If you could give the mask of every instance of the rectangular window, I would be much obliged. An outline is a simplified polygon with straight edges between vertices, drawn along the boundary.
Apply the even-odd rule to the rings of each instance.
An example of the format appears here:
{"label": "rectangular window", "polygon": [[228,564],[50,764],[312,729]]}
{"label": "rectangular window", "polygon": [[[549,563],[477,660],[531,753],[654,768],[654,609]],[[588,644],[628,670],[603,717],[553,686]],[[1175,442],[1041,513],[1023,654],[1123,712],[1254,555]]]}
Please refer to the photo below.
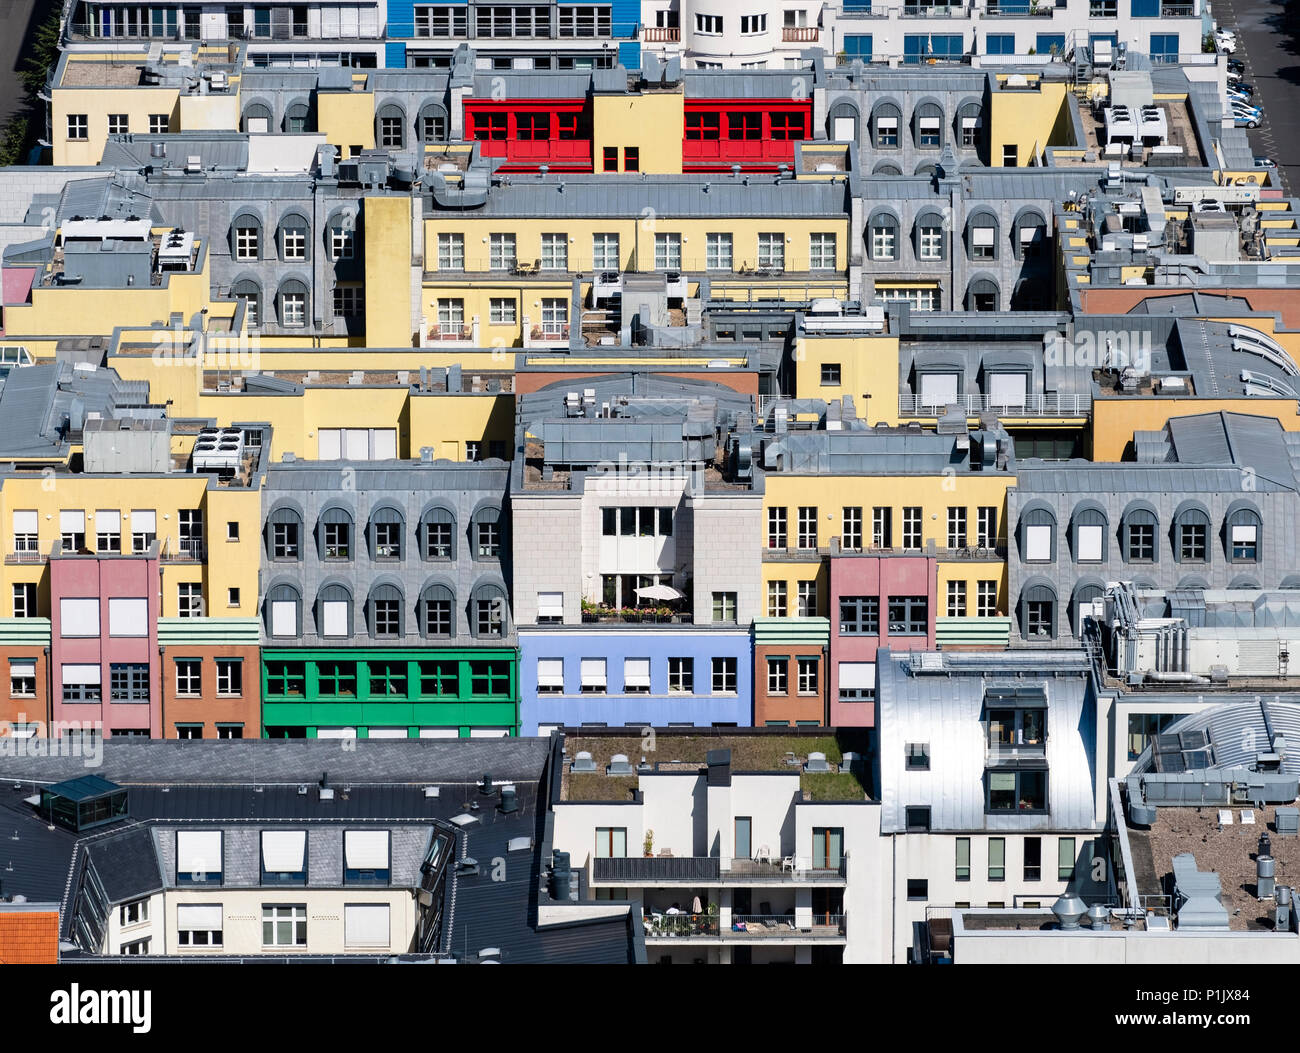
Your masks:
{"label": "rectangular window", "polygon": [[69,141],[88,141],[88,116],[84,114],[67,114],[67,137]]}
{"label": "rectangular window", "polygon": [[655,269],[662,270],[669,269],[676,270],[682,267],[681,245],[681,234],[655,233]]}
{"label": "rectangular window", "polygon": [[1076,858],[1074,837],[1067,838],[1063,837],[1058,839],[1058,881],[1071,881],[1074,876]]}
{"label": "rectangular window", "polygon": [[992,506],[979,506],[977,510],[977,534],[976,545],[983,547],[992,547],[996,545],[997,537],[997,508]]}
{"label": "rectangular window", "polygon": [[617,147],[604,147],[602,153],[603,170],[609,172],[617,172],[619,167]]}
{"label": "rectangular window", "polygon": [[468,330],[464,323],[464,301],[460,299],[438,299],[437,304],[439,330],[439,336],[443,339],[467,339],[469,335]]}
{"label": "rectangular window", "polygon": [[1231,560],[1236,561],[1242,561],[1253,562],[1257,560],[1258,550],[1258,535],[1257,526],[1253,524],[1232,524],[1231,528]]}
{"label": "rectangular window", "polygon": [[926,635],[928,624],[928,599],[924,596],[891,596],[888,600],[888,630],[891,635]]}
{"label": "rectangular window", "polygon": [[818,549],[818,508],[810,506],[800,506],[798,512],[798,549]]}
{"label": "rectangular window", "polygon": [[514,234],[495,233],[489,235],[489,269],[494,270],[514,271],[517,261],[516,252],[516,238]]}
{"label": "rectangular window", "polygon": [[924,223],[919,228],[919,246],[918,257],[922,260],[940,260],[944,259],[943,250],[943,227],[929,223]]}
{"label": "rectangular window", "polygon": [[990,838],[988,844],[988,881],[1005,881],[1005,838]]}
{"label": "rectangular window", "polygon": [[977,584],[977,617],[993,617],[1000,613],[997,608],[997,600],[998,586],[996,580],[979,580]]}
{"label": "rectangular window", "polygon": [[38,617],[37,592],[37,583],[32,582],[28,583],[15,583],[12,588],[13,606],[13,614],[15,618],[31,618]]}
{"label": "rectangular window", "polygon": [[544,233],[541,237],[541,265],[543,269],[552,270],[567,270],[568,264],[567,250],[568,238],[566,234],[558,233]]}
{"label": "rectangular window", "polygon": [[758,238],[758,252],[757,263],[758,267],[773,270],[783,270],[785,263],[785,236],[781,233],[759,233]]}
{"label": "rectangular window", "polygon": [[580,665],[581,679],[581,692],[587,694],[605,694],[607,685],[606,668],[606,660],[602,658],[583,658]]}
{"label": "rectangular window", "polygon": [[879,598],[874,596],[841,596],[839,603],[839,635],[879,635]]}
{"label": "rectangular window", "polygon": [[951,580],[947,583],[946,612],[947,617],[965,617],[967,608],[967,586],[965,580]]}
{"label": "rectangular window", "polygon": [[564,663],[562,658],[539,658],[537,665],[537,689],[540,694],[561,694],[564,690]]}
{"label": "rectangular window", "polygon": [[733,694],[737,692],[737,659],[733,657],[714,657],[711,661],[711,681],[713,694]]}
{"label": "rectangular window", "polygon": [[690,694],[694,693],[693,682],[693,665],[694,659],[689,657],[669,657],[668,662],[668,689],[670,694]]}
{"label": "rectangular window", "polygon": [[517,323],[516,302],[513,298],[490,298],[490,323],[495,324],[513,324]]}
{"label": "rectangular window", "polygon": [[820,367],[820,383],[824,386],[839,386],[841,383],[841,365],[838,363],[823,363]]}
{"label": "rectangular window", "polygon": [[787,616],[788,604],[787,583],[782,580],[773,580],[768,583],[767,598],[767,617],[782,618]]}
{"label": "rectangular window", "polygon": [[651,687],[650,674],[650,658],[624,658],[624,694],[643,693],[649,693]]}
{"label": "rectangular window", "polygon": [[836,265],[836,235],[832,233],[812,233],[810,237],[810,268],[814,270],[823,269],[833,269]]}
{"label": "rectangular window", "polygon": [[624,164],[624,171],[630,173],[635,172],[639,172],[639,147],[625,147],[623,152]]}
{"label": "rectangular window", "polygon": [[29,697],[34,697],[36,693],[36,659],[9,659],[10,679],[10,696],[18,698]]}
{"label": "rectangular window", "polygon": [[737,592],[713,592],[712,597],[712,613],[714,622],[735,622],[737,618]]}
{"label": "rectangular window", "polygon": [[265,905],[262,910],[263,932],[262,943],[264,947],[305,947],[307,943],[307,914],[305,905]]}
{"label": "rectangular window", "polygon": [[1182,523],[1178,527],[1180,560],[1184,562],[1205,562],[1207,558],[1208,544],[1208,527],[1202,523]]}
{"label": "rectangular window", "polygon": [[798,686],[798,692],[802,695],[815,695],[819,693],[819,658],[810,656],[797,658]]}
{"label": "rectangular window", "polygon": [[767,658],[767,676],[768,680],[767,689],[769,695],[786,695],[788,691],[788,668],[789,662],[788,658]]}
{"label": "rectangular window", "polygon": [[731,271],[733,267],[733,236],[729,233],[708,233],[706,237],[706,266],[708,270],[718,270]]}
{"label": "rectangular window", "polygon": [[927,806],[910,806],[905,808],[905,827],[907,832],[912,833],[930,832],[931,822],[931,809]]}
{"label": "rectangular window", "polygon": [[186,904],[177,905],[177,942],[180,947],[222,947],[223,941],[222,908],[220,904],[212,905]]}
{"label": "rectangular window", "polygon": [[947,548],[956,549],[967,547],[967,509],[963,506],[949,506],[947,510]]}
{"label": "rectangular window", "polygon": [[839,870],[843,859],[843,828],[821,828],[813,827],[813,849],[812,854],[813,870]]}
{"label": "rectangular window", "polygon": [[892,548],[892,509],[888,507],[878,507],[873,507],[872,524],[872,548]]}
{"label": "rectangular window", "polygon": [[438,233],[437,246],[438,270],[463,270],[465,258],[464,235],[455,233]]}
{"label": "rectangular window", "polygon": [[709,15],[696,13],[695,18],[695,30],[698,35],[721,35],[723,31],[723,17],[719,15]]}
{"label": "rectangular window", "polygon": [[597,827],[595,832],[596,836],[596,858],[627,858],[627,828],[601,828]]}
{"label": "rectangular window", "polygon": [[235,659],[216,658],[217,695],[224,697],[235,697],[242,696],[242,661]]}
{"label": "rectangular window", "polygon": [[818,613],[817,583],[815,579],[797,582],[797,617],[816,617]]}
{"label": "rectangular window", "polygon": [[860,551],[862,547],[862,507],[843,507],[842,512],[841,548],[850,551]]}
{"label": "rectangular window", "polygon": [[773,507],[768,509],[768,548],[773,549],[786,549],[788,540],[787,531],[787,509],[783,507]]}
{"label": "rectangular window", "polygon": [[178,697],[197,697],[201,695],[201,670],[202,662],[198,659],[177,659],[175,663],[176,677],[176,693]]}
{"label": "rectangular window", "polygon": [[332,291],[333,311],[334,317],[361,317],[364,313],[364,289],[359,286],[337,286]]}
{"label": "rectangular window", "polygon": [[1041,880],[1041,837],[1025,837],[1023,843],[1023,880],[1027,882],[1035,882]]}
{"label": "rectangular window", "polygon": [[969,881],[971,874],[971,861],[970,857],[971,841],[970,837],[958,837],[955,842],[955,871],[954,876],[956,881]]}
{"label": "rectangular window", "polygon": [[541,302],[542,308],[541,328],[544,336],[551,337],[558,337],[563,335],[568,323],[568,301],[560,298],[543,298]]}
{"label": "rectangular window", "polygon": [[905,743],[905,769],[909,771],[930,771],[930,752],[928,743]]}
{"label": "rectangular window", "polygon": [[1130,523],[1127,528],[1127,558],[1129,562],[1150,562],[1154,561],[1155,541],[1155,525],[1147,523]]}
{"label": "rectangular window", "polygon": [[986,54],[991,55],[1015,55],[1015,34],[988,34],[986,38]]}
{"label": "rectangular window", "polygon": [[133,664],[111,663],[110,668],[110,700],[115,701],[126,701],[133,702],[148,701],[150,696],[149,664]]}
{"label": "rectangular window", "polygon": [[922,508],[913,506],[902,508],[902,547],[906,550],[920,550],[922,543]]}
{"label": "rectangular window", "polygon": [[896,228],[892,225],[876,226],[872,228],[871,243],[872,259],[885,261],[896,259]]}
{"label": "rectangular window", "polygon": [[619,244],[618,233],[598,233],[593,235],[593,269],[599,271],[611,271],[616,272],[620,270]]}
{"label": "rectangular window", "polygon": [[716,112],[696,112],[688,112],[685,116],[685,139],[693,141],[719,140],[721,136],[721,115]]}

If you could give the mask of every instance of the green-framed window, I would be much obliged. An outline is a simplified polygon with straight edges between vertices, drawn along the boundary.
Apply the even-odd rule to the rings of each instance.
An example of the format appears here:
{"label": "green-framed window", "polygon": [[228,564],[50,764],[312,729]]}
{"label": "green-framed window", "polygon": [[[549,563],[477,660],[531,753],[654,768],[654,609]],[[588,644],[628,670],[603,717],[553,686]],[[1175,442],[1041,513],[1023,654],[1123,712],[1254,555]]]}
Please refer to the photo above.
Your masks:
{"label": "green-framed window", "polygon": [[306,692],[306,667],[304,662],[275,660],[266,662],[266,672],[267,694],[273,696],[304,696]]}
{"label": "green-framed window", "polygon": [[317,663],[318,695],[326,697],[355,697],[357,690],[357,675],[356,664],[351,662],[342,662],[322,661]]}
{"label": "green-framed window", "polygon": [[475,661],[469,663],[470,670],[471,694],[475,696],[500,697],[510,697],[510,667],[507,661]]}
{"label": "green-framed window", "polygon": [[408,688],[407,662],[403,661],[370,661],[369,666],[369,692],[372,697],[406,697]]}
{"label": "green-framed window", "polygon": [[458,695],[459,687],[459,664],[454,661],[425,661],[419,663],[420,691],[421,696],[454,697]]}

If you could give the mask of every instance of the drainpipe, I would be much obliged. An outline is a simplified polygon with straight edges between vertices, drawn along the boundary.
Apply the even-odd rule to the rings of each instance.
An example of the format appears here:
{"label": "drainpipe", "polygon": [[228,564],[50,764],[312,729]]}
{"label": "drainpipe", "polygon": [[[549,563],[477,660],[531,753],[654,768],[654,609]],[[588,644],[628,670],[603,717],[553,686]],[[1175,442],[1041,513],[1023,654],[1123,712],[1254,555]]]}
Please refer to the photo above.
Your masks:
{"label": "drainpipe", "polygon": [[45,721],[46,725],[45,734],[47,739],[52,738],[53,724],[54,690],[54,682],[52,656],[52,645],[47,645],[43,650],[46,661],[47,694],[45,708]]}

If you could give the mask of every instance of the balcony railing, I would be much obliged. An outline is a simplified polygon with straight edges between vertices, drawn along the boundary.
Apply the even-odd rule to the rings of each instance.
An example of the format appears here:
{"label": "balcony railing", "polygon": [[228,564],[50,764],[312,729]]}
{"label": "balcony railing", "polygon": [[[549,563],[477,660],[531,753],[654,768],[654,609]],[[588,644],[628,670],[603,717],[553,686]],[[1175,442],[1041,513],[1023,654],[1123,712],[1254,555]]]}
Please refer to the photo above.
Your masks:
{"label": "balcony railing", "polygon": [[681,35],[680,27],[643,27],[642,32],[642,42],[679,42]]}
{"label": "balcony railing", "polygon": [[844,914],[814,914],[811,925],[797,925],[793,914],[779,915],[733,915],[729,925],[723,929],[718,915],[681,913],[675,914],[652,913],[643,917],[647,938],[711,938],[719,940],[804,939],[841,939],[845,936]]}
{"label": "balcony railing", "polygon": [[[968,10],[965,4],[959,3],[949,5],[935,6],[920,4],[903,4],[903,13],[905,17],[936,18],[959,18],[967,16]],[[960,56],[950,56],[956,58]]]}
{"label": "balcony railing", "polygon": [[814,43],[819,41],[819,27],[782,27],[782,42],[807,42]]}
{"label": "balcony railing", "polygon": [[1166,4],[1161,6],[1161,17],[1169,18],[1172,17],[1195,17],[1195,6],[1191,4]]}
{"label": "balcony railing", "polygon": [[592,860],[592,881],[599,884],[647,886],[685,883],[695,885],[740,885],[756,883],[803,883],[843,885],[846,877],[846,858],[842,858],[835,867],[815,866],[813,858],[791,856],[769,859],[659,855],[652,857],[599,858]]}
{"label": "balcony railing", "polygon": [[906,417],[937,417],[943,414],[949,405],[955,404],[969,416],[978,416],[983,410],[993,410],[1002,416],[1015,417],[1050,416],[1085,417],[1091,414],[1091,396],[1084,394],[1027,394],[1023,404],[998,401],[989,395],[975,394],[959,395],[944,404],[937,404],[919,395],[900,393],[898,400],[898,415]]}
{"label": "balcony railing", "polygon": [[182,538],[176,541],[168,538],[164,544],[160,557],[163,562],[202,562],[206,560],[206,546],[204,540],[197,538]]}
{"label": "balcony railing", "polygon": [[633,608],[613,609],[615,608],[586,610],[582,613],[582,622],[604,624],[690,624],[693,620],[693,613],[677,611],[668,612],[658,609],[637,610]]}

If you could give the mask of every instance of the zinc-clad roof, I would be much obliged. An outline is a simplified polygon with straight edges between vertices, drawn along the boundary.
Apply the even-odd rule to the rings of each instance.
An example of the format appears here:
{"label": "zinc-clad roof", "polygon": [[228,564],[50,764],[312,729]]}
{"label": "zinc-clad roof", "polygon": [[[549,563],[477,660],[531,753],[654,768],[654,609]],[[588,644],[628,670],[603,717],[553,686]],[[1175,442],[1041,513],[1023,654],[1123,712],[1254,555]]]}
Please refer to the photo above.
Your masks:
{"label": "zinc-clad roof", "polygon": [[[912,674],[910,655],[882,653],[878,671],[882,833],[905,832],[907,807],[929,806],[932,831],[1018,832],[1089,830],[1098,827],[1095,817],[1094,714],[1087,660],[1081,651],[1021,651],[1010,653],[984,654],[941,653],[946,674]],[[1046,752],[1048,808],[1047,814],[986,814],[984,777],[986,760],[985,691],[994,686],[1043,687],[1047,700]],[[930,759],[929,771],[906,771],[906,744],[928,743]]]}

